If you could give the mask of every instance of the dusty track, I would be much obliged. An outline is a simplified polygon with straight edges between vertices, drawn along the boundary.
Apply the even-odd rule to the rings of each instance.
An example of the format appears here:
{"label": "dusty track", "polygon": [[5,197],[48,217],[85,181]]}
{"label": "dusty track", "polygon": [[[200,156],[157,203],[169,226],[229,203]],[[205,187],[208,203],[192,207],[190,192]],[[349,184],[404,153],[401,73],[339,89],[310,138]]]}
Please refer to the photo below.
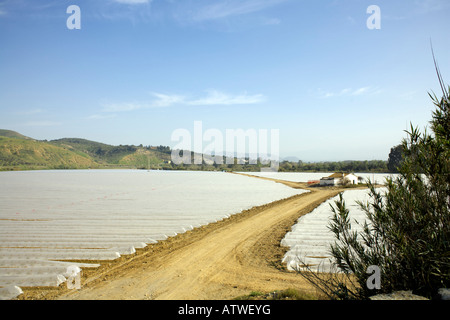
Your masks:
{"label": "dusty track", "polygon": [[[163,299],[167,300],[190,299],[229,299],[255,291],[267,292],[289,288],[295,288],[313,293],[314,289],[300,276],[285,270],[280,262],[286,249],[280,246],[280,242],[286,233],[300,216],[309,212],[321,203],[339,193],[342,189],[309,188],[311,192],[245,211],[228,219],[193,230],[142,249],[132,256],[123,257],[111,263],[102,263],[101,267],[93,271],[85,271],[82,280],[82,289],[69,291],[63,285],[57,289],[35,288],[26,289],[20,299]],[[309,189],[305,184],[282,181],[276,181],[297,188]]]}

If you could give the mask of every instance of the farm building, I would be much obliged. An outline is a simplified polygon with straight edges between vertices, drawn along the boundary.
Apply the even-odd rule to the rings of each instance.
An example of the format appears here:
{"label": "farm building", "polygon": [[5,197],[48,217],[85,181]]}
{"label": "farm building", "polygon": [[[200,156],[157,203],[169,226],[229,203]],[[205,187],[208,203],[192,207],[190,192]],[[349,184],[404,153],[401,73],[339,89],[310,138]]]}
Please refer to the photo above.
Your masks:
{"label": "farm building", "polygon": [[324,186],[331,185],[336,185],[340,184],[344,181],[342,180],[348,181],[349,184],[358,184],[358,178],[356,175],[347,173],[335,173],[327,177],[323,177],[320,181],[320,185]]}

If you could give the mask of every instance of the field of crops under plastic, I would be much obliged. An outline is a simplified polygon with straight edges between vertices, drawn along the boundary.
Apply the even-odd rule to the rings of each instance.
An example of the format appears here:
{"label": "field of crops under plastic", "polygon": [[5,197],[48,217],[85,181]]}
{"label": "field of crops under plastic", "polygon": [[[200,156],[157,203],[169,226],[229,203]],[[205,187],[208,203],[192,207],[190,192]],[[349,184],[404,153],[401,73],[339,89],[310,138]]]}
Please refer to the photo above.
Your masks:
{"label": "field of crops under plastic", "polygon": [[[307,265],[310,271],[330,272],[334,272],[338,271],[333,266],[331,262],[330,245],[336,241],[335,235],[330,231],[328,227],[333,214],[330,204],[334,206],[334,202],[338,200],[338,196],[323,203],[311,212],[299,218],[297,222],[282,240],[281,244],[289,248],[283,259],[289,270],[305,270]],[[363,190],[348,190],[343,193],[343,198],[349,211],[349,216],[352,226],[352,231],[362,231],[362,226],[366,220],[366,216],[356,201],[366,202],[370,200],[369,196],[368,189]]]}
{"label": "field of crops under plastic", "polygon": [[[66,281],[68,276],[73,276],[74,270],[98,267],[98,260],[113,260],[123,255],[134,253],[136,249],[206,224],[218,221],[247,209],[299,194],[306,191],[293,189],[275,182],[220,172],[153,171],[139,170],[67,170],[59,171],[0,172],[0,299],[12,299],[22,292],[20,287],[41,286],[57,286]],[[78,260],[84,263],[66,262],[68,260]]]}

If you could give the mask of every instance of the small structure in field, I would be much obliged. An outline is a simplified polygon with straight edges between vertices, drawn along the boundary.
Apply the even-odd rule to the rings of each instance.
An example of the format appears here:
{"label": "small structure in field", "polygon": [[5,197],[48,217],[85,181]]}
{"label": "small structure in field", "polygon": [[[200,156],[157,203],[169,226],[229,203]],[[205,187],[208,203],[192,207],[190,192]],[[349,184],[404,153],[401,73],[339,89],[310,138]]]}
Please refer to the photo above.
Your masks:
{"label": "small structure in field", "polygon": [[320,185],[323,186],[333,186],[337,185],[354,184],[358,184],[358,178],[356,175],[349,173],[335,173],[327,177],[323,177],[320,181]]}

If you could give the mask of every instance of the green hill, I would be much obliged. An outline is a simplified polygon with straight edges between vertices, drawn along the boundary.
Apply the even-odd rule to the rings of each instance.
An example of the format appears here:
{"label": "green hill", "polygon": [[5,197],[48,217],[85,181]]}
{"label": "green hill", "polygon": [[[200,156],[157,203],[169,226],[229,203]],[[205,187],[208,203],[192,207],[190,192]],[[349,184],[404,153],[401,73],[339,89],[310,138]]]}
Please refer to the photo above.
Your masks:
{"label": "green hill", "polygon": [[49,141],[40,141],[32,139],[14,131],[0,129],[0,170],[57,169],[113,168],[133,168],[172,169],[170,162],[170,148],[161,146],[160,147],[124,145],[114,146],[84,139],[76,138],[66,138]]}
{"label": "green hill", "polygon": [[170,148],[161,146],[157,147],[145,146],[124,145],[114,146],[84,139],[74,138],[62,138],[64,139],[52,140],[49,143],[88,155],[101,164],[110,165],[116,165],[143,168],[147,168],[149,165],[153,168],[159,168],[166,160],[166,162],[170,160]]}
{"label": "green hill", "polygon": [[10,130],[0,129],[0,136],[5,137],[13,138],[24,139],[29,139],[33,140],[33,139],[23,135],[17,132]]}
{"label": "green hill", "polygon": [[[59,169],[111,168],[186,170],[225,170],[254,171],[260,168],[253,165],[245,168],[240,165],[232,165],[224,164],[220,165],[203,163],[204,164],[193,164],[174,165],[171,160],[171,148],[166,146],[121,145],[115,146],[79,138],[65,138],[48,141],[39,141],[9,130],[0,130],[0,170]],[[194,154],[190,153],[193,160]]]}
{"label": "green hill", "polygon": [[77,138],[62,138],[64,139],[53,140],[49,142],[50,144],[62,147],[71,150],[81,152],[91,157],[97,161],[101,163],[106,163],[117,164],[123,157],[136,152],[137,148],[134,146],[118,146],[118,147],[89,140]]}
{"label": "green hill", "polygon": [[93,168],[99,167],[99,164],[86,155],[69,150],[40,141],[29,139],[0,136],[0,170],[42,169],[70,169]]}

